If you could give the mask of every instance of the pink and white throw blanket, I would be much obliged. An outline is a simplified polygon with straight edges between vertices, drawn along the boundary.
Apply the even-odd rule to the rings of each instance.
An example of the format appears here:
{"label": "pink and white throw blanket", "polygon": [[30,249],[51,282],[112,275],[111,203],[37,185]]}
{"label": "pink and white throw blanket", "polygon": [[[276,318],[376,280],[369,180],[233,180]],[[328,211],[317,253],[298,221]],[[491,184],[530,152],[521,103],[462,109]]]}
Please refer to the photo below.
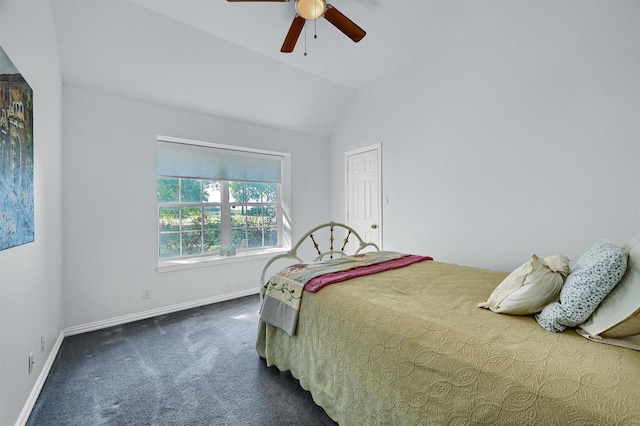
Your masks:
{"label": "pink and white throw blanket", "polygon": [[292,336],[295,334],[300,303],[304,289],[315,292],[327,285],[358,277],[407,266],[414,263],[426,260],[432,260],[431,257],[404,254],[396,252],[380,251],[338,258],[327,261],[292,265],[276,272],[262,288],[264,296],[260,314],[261,321],[276,327],[280,328]]}

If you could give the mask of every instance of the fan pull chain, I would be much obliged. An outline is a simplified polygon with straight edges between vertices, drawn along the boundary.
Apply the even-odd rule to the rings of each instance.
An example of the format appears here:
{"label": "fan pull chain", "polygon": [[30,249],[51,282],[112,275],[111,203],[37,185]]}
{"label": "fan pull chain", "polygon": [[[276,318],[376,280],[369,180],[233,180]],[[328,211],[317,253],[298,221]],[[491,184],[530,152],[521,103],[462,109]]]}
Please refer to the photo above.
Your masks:
{"label": "fan pull chain", "polygon": [[306,58],[307,54],[307,25],[304,25],[304,40],[305,46],[304,55]]}
{"label": "fan pull chain", "polygon": [[314,5],[314,10],[315,8],[314,15],[315,17],[316,15],[316,19],[314,19],[314,39],[317,39],[317,21],[318,13],[317,15],[318,2],[315,2]]}

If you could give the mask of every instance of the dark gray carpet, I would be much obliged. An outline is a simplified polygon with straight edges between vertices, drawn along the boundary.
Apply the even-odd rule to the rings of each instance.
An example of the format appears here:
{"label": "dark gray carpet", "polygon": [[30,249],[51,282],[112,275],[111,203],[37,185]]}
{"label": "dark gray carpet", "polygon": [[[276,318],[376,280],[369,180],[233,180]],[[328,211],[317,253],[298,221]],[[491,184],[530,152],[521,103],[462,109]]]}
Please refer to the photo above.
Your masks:
{"label": "dark gray carpet", "polygon": [[336,425],[322,409],[314,404],[310,394],[302,389],[290,373],[267,367],[255,350],[258,320],[259,296],[250,296],[107,329],[65,338],[55,362],[28,421],[27,426],[56,425],[261,425]]}

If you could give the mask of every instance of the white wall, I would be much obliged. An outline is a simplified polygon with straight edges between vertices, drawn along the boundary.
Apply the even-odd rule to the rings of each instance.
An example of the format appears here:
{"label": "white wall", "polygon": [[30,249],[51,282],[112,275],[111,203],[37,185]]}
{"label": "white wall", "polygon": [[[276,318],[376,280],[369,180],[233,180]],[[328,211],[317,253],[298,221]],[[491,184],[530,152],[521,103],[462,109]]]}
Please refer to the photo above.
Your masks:
{"label": "white wall", "polygon": [[[62,192],[61,161],[62,149],[61,126],[61,81],[51,7],[50,3],[36,0],[5,0],[0,3],[0,44],[33,89],[34,103],[34,146],[35,242],[0,251],[0,425],[12,425],[19,417],[22,409],[62,329],[63,319],[62,305],[61,218]],[[35,364],[33,373],[28,374],[28,355],[34,351]],[[46,347],[44,352],[40,352],[40,335],[45,333]]]}
{"label": "white wall", "polygon": [[598,1],[548,1],[516,2],[498,19],[472,31],[438,53],[424,57],[408,68],[358,92],[331,141],[333,217],[344,217],[343,154],[348,150],[382,141],[383,161],[383,191],[390,203],[383,206],[384,248],[432,255],[438,260],[509,270],[524,262],[532,252],[541,255],[564,253],[575,259],[600,237],[622,244],[640,230],[640,3],[636,0]]}
{"label": "white wall", "polygon": [[[295,240],[315,224],[329,219],[329,191],[327,185],[328,139],[320,138],[112,96],[64,85],[63,93],[64,117],[64,262],[65,278],[64,295],[65,327],[72,327],[160,308],[259,288],[260,272],[266,260],[235,263],[160,274],[156,272],[157,256],[156,145],[157,135],[163,135],[292,153],[292,226]],[[142,300],[143,289],[151,290],[151,299]],[[166,84],[180,84],[179,80]]]}

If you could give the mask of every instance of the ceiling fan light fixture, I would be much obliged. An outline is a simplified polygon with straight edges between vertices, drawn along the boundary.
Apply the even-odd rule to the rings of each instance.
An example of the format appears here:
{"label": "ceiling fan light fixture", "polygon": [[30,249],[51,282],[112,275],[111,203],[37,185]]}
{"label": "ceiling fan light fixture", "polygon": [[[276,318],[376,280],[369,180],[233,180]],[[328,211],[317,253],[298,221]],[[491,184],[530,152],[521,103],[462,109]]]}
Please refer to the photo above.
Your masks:
{"label": "ceiling fan light fixture", "polygon": [[324,14],[326,7],[326,0],[296,0],[296,12],[302,17],[308,20],[314,20],[320,17]]}

